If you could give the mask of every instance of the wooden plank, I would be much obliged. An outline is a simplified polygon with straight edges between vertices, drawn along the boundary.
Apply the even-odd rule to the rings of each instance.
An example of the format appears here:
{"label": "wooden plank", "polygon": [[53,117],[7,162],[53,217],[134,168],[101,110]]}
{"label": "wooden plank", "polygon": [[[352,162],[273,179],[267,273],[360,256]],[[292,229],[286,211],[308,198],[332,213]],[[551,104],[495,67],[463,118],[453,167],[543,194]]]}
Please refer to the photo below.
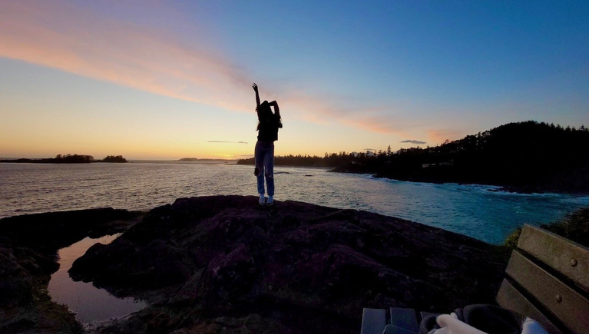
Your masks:
{"label": "wooden plank", "polygon": [[398,308],[390,307],[390,324],[399,328],[401,328],[413,333],[417,333],[419,330],[419,324],[415,310],[410,308]]}
{"label": "wooden plank", "polygon": [[548,231],[528,225],[524,225],[518,243],[518,247],[530,254],[552,268],[561,273],[575,282],[585,291],[589,291],[589,249]]}
{"label": "wooden plank", "polygon": [[502,307],[531,318],[535,320],[539,323],[551,334],[563,334],[530,300],[523,295],[508,281],[505,278],[502,283],[496,298],[497,303]]}
{"label": "wooden plank", "polygon": [[380,309],[364,308],[363,311],[362,321],[361,334],[382,334],[385,328],[386,324],[386,309]]}
{"label": "wooden plank", "polygon": [[548,272],[533,262],[518,251],[514,249],[507,268],[506,273],[559,319],[574,333],[589,333],[589,300]]}

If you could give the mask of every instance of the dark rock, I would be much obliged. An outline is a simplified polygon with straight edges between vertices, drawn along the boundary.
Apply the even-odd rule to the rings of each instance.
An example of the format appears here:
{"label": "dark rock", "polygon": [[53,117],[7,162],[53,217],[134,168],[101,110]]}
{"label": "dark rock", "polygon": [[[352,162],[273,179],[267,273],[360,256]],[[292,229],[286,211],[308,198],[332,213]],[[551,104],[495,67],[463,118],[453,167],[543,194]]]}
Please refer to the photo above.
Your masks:
{"label": "dark rock", "polygon": [[47,293],[47,287],[52,273],[59,269],[57,254],[58,249],[72,244],[90,235],[100,236],[111,233],[122,232],[137,221],[133,220],[140,214],[109,208],[17,216],[0,220],[0,333],[79,333],[83,331],[82,326],[65,306],[54,303]]}
{"label": "dark rock", "polygon": [[171,303],[178,303],[194,301],[202,295],[203,285],[203,281],[202,277],[205,269],[201,269],[192,275],[184,284],[178,291],[170,300]]}
{"label": "dark rock", "polygon": [[493,303],[506,263],[504,256],[493,246],[468,237],[400,219],[352,210],[341,210],[291,201],[277,202],[272,209],[259,209],[256,197],[227,196],[179,199],[173,204],[154,209],[141,221],[108,246],[95,246],[74,263],[71,272],[77,279],[90,280],[120,294],[146,298],[158,304],[104,330],[110,332],[133,328],[134,332],[214,332],[241,333],[251,319],[255,319],[255,328],[278,328],[285,333],[316,333],[328,331],[356,333],[359,327],[362,307],[410,307],[424,310],[446,312],[472,303]]}
{"label": "dark rock", "polygon": [[213,259],[208,266],[205,279],[203,286],[209,291],[209,298],[211,303],[217,303],[221,300],[229,300],[233,303],[248,297],[255,279],[258,273],[258,270],[250,253],[245,244],[241,243],[233,250],[227,254],[221,254]]}
{"label": "dark rock", "polygon": [[12,307],[28,303],[32,301],[32,278],[15,257],[12,249],[0,246],[0,306],[5,307]]}
{"label": "dark rock", "polygon": [[[193,274],[186,264],[191,262],[187,255],[168,243],[158,239],[154,240],[138,251],[127,239],[115,240],[116,247],[110,247],[100,244],[95,244],[81,257],[76,260],[69,271],[71,277],[75,280],[91,281],[90,277],[97,277],[95,284],[99,286],[112,286],[112,282],[117,282],[117,288],[124,288],[131,287],[144,290],[160,288],[185,281]],[[120,296],[119,289],[114,289],[110,291]],[[133,261],[125,261],[129,258],[134,259]]]}
{"label": "dark rock", "polygon": [[[0,219],[0,235],[5,235],[18,238],[21,245],[34,246],[32,247],[43,246],[58,249],[68,246],[78,241],[91,234],[98,235],[94,230],[104,231],[101,235],[109,233],[112,234],[128,229],[128,222],[140,214],[122,210],[118,210],[110,208],[102,208],[100,209],[94,209],[36,214],[18,216]],[[126,224],[119,224],[118,228],[113,228],[112,222],[117,220],[126,221]]]}
{"label": "dark rock", "polygon": [[105,209],[23,216],[0,220],[0,332],[79,333],[82,329],[65,307],[52,303],[45,291],[50,274],[57,269],[56,258],[57,250],[87,236],[126,230],[124,234],[109,245],[96,244],[73,264],[70,274],[76,279],[93,282],[120,296],[132,296],[149,300],[151,306],[130,316],[90,330],[94,333],[320,333],[329,332],[358,333],[362,307],[410,307],[426,311],[449,312],[455,308],[474,303],[493,303],[506,263],[505,255],[494,246],[457,234],[400,219],[354,210],[341,210],[292,201],[278,202],[271,208],[259,208],[256,197],[230,196],[207,197],[179,199],[173,204],[153,209],[137,222],[135,214],[120,210]]}

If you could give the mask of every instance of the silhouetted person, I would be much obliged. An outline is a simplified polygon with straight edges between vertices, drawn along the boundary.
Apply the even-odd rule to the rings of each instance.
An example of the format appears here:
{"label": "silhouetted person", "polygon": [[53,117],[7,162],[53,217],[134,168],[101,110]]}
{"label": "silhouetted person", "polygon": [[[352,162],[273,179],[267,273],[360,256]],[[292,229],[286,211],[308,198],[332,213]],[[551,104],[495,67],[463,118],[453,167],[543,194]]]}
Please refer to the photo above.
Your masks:
{"label": "silhouetted person", "polygon": [[[252,86],[256,94],[256,110],[258,118],[258,124],[257,128],[258,134],[255,149],[255,169],[254,174],[257,178],[257,184],[258,192],[260,196],[259,201],[259,205],[273,205],[274,201],[274,180],[273,176],[274,158],[274,141],[278,140],[278,129],[282,127],[280,112],[279,107],[276,101],[269,102],[265,100],[261,104],[258,90],[258,86],[254,83]],[[264,179],[266,180],[268,199],[265,198]],[[273,112],[271,107],[275,107]]]}

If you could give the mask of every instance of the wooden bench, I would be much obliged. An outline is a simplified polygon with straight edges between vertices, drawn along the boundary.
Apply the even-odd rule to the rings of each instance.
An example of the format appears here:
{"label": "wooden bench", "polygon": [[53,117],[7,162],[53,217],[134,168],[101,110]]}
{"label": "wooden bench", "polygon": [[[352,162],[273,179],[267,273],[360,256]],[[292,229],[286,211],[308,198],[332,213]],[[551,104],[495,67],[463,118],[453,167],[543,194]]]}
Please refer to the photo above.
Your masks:
{"label": "wooden bench", "polygon": [[506,270],[506,277],[502,283],[496,299],[500,306],[530,317],[538,322],[550,333],[589,333],[589,249],[557,235],[542,229],[525,225],[522,230],[517,247],[513,252]]}
{"label": "wooden bench", "polygon": [[[524,225],[518,243],[517,249],[513,251],[506,270],[506,276],[495,299],[500,306],[536,320],[551,334],[589,334],[589,249],[564,238],[539,228]],[[361,334],[416,334],[419,329],[419,319],[432,314],[424,313],[417,314],[413,309],[391,308],[389,310],[364,308],[362,323]]]}

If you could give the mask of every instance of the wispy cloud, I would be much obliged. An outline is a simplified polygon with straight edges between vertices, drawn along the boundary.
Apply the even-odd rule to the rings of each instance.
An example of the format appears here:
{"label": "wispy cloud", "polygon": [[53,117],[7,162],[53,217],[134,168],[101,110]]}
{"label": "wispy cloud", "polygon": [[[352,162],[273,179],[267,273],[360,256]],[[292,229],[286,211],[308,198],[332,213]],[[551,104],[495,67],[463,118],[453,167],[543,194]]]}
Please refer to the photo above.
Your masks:
{"label": "wispy cloud", "polygon": [[[108,11],[97,11],[71,1],[20,0],[0,2],[0,57],[15,59],[62,70],[79,75],[161,95],[223,108],[234,111],[250,113],[253,108],[253,93],[250,87],[252,75],[245,69],[223,55],[215,46],[206,40],[188,43],[180,37],[169,31],[138,24],[108,15]],[[335,122],[372,132],[403,135],[406,125],[386,115],[394,114],[388,106],[347,105],[347,97],[336,97],[326,98],[303,91],[281,87],[264,87],[264,93],[279,100],[281,106],[286,105],[293,117],[316,123]],[[163,14],[170,22],[183,19],[182,15],[170,9]],[[152,16],[160,12],[162,4],[155,2],[141,2],[142,7],[152,6]],[[143,8],[141,12],[150,12],[149,8]]]}
{"label": "wispy cloud", "polygon": [[189,46],[174,35],[155,29],[104,16],[66,1],[24,1],[6,1],[0,3],[0,56],[24,61],[59,69],[76,74],[162,95],[237,110],[243,109],[243,105],[237,102],[235,98],[229,98],[228,87],[250,84],[242,70],[206,45],[201,48]]}
{"label": "wispy cloud", "polygon": [[461,138],[464,134],[463,132],[454,130],[433,130],[433,129],[428,131],[428,137],[431,138],[430,142],[433,142],[437,144],[441,144],[445,141],[448,140],[452,141]]}
{"label": "wispy cloud", "polygon": [[422,145],[427,143],[427,142],[416,140],[403,140],[405,141],[401,141],[401,143],[408,143],[418,145]]}
{"label": "wispy cloud", "polygon": [[284,92],[284,96],[280,97],[279,104],[283,101],[300,113],[300,117],[308,121],[316,123],[331,123],[336,122],[351,127],[365,130],[371,132],[386,134],[394,134],[402,136],[410,126],[405,121],[393,116],[395,112],[392,107],[384,105],[382,106],[371,106],[364,103],[360,108],[351,98],[344,96],[333,96],[329,99],[321,97],[301,91],[288,90]]}

